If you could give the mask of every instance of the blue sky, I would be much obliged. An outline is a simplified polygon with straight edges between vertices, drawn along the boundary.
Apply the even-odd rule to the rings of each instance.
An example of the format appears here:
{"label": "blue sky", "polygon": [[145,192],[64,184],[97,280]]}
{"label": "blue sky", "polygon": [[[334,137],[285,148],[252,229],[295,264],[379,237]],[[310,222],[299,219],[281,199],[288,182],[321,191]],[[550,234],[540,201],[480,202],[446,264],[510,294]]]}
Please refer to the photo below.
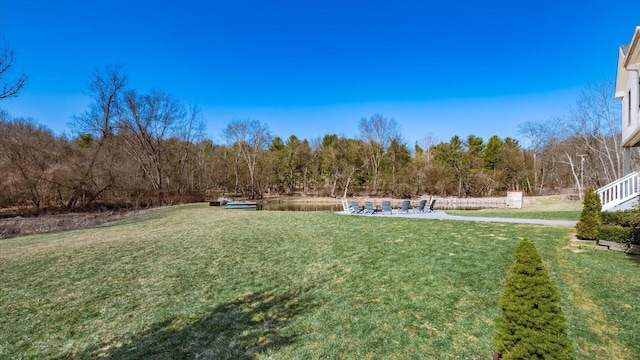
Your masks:
{"label": "blue sky", "polygon": [[144,93],[155,87],[171,93],[186,103],[200,106],[206,123],[208,136],[218,143],[222,129],[233,119],[257,119],[268,125],[273,134],[285,138],[292,134],[309,139],[333,133],[356,137],[358,120],[379,113],[396,120],[409,145],[430,133],[445,141],[454,135],[517,137],[517,125],[530,120],[545,120],[566,114],[586,84],[615,77],[618,47],[630,41],[636,25],[640,25],[640,1],[614,3],[600,0],[568,1],[321,1],[122,1],[59,1],[0,0],[0,40],[15,50],[17,67],[30,77],[20,97],[0,102],[0,106],[15,116],[29,116],[58,133],[73,133],[68,125],[73,115],[82,113],[91,99],[82,95],[92,70],[110,64],[123,64],[130,86]]}

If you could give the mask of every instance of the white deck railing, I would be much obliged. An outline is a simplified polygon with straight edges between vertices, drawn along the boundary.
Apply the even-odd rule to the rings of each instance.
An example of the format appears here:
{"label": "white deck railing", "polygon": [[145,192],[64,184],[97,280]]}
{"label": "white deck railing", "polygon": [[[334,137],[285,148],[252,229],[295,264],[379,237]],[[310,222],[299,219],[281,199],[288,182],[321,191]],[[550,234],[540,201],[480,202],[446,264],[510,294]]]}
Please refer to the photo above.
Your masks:
{"label": "white deck railing", "polygon": [[640,172],[634,172],[623,177],[601,188],[596,191],[600,198],[602,205],[602,210],[605,211],[609,210],[619,205],[640,195]]}

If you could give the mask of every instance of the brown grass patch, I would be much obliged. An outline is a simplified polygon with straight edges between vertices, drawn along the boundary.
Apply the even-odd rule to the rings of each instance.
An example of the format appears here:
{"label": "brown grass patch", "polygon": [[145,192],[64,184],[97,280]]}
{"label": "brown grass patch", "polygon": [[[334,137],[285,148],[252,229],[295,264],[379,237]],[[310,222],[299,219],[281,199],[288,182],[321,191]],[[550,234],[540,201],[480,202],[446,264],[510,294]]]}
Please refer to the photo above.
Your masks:
{"label": "brown grass patch", "polygon": [[81,229],[99,226],[108,223],[128,218],[134,215],[140,214],[148,210],[126,210],[120,211],[88,212],[32,216],[19,216],[0,219],[0,239],[37,234],[61,231]]}

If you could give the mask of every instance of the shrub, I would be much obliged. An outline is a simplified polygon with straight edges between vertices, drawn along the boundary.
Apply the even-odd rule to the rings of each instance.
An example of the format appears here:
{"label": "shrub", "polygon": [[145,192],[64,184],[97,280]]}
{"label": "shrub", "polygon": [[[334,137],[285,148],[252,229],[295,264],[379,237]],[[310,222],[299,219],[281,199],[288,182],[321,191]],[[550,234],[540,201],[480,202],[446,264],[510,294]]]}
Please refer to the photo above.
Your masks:
{"label": "shrub", "polygon": [[593,240],[597,238],[598,232],[601,222],[601,204],[598,194],[591,188],[585,195],[583,205],[583,209],[581,213],[580,219],[576,226],[578,238]]}
{"label": "shrub", "polygon": [[560,306],[560,297],[557,289],[551,280],[533,243],[524,238],[514,250],[514,262],[507,277],[505,286],[499,302],[502,312],[495,320],[497,332],[493,341],[503,359],[574,359],[572,345],[568,339],[566,321]]}
{"label": "shrub", "polygon": [[632,228],[632,235],[631,239],[630,244],[640,245],[640,226],[635,226],[637,227]]}
{"label": "shrub", "polygon": [[627,210],[625,211],[618,211],[602,212],[601,217],[602,225],[617,225],[625,227],[633,227],[637,226],[640,222],[640,210]]}
{"label": "shrub", "polygon": [[600,227],[598,234],[598,240],[615,242],[620,243],[631,243],[633,235],[634,229],[630,227],[626,227],[616,225],[612,226],[604,226]]}
{"label": "shrub", "polygon": [[601,226],[599,230],[597,238],[600,240],[610,241],[629,244],[640,244],[640,210],[632,210],[608,212],[601,212]]}

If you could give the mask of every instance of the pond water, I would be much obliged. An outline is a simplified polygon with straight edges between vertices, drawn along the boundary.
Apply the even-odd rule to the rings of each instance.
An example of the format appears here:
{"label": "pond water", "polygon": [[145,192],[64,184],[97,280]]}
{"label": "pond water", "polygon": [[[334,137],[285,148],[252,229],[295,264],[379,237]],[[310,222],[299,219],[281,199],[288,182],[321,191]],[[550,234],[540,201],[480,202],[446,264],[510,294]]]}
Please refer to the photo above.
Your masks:
{"label": "pond water", "polygon": [[257,210],[278,211],[330,211],[334,212],[343,210],[341,204],[315,203],[258,203]]}

